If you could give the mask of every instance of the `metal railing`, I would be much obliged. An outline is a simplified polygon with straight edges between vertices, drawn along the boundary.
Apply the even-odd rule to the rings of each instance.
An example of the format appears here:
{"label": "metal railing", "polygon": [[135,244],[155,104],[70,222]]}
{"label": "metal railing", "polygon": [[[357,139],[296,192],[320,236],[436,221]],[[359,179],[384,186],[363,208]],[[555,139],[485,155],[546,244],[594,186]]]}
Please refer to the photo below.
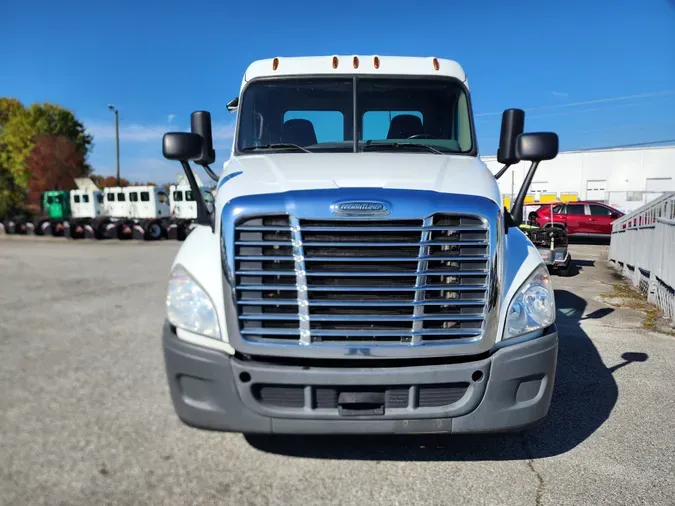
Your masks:
{"label": "metal railing", "polygon": [[609,260],[615,263],[621,270],[622,275],[630,279],[634,285],[647,295],[648,301],[658,305],[675,325],[675,192],[669,192],[617,220],[613,223],[609,254]]}

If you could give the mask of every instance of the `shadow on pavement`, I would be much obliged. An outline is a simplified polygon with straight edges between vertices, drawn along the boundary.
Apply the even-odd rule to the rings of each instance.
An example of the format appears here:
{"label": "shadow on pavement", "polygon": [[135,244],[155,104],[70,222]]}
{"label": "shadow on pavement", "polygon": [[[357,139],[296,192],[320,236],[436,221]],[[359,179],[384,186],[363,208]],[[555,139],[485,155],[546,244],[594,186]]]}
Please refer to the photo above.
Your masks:
{"label": "shadow on pavement", "polygon": [[603,318],[612,312],[612,308],[604,308],[584,316],[586,300],[568,291],[556,291],[556,301],[558,309],[557,322],[560,341],[556,382],[550,412],[538,427],[519,433],[475,435],[374,436],[246,436],[247,442],[259,450],[277,454],[305,458],[362,460],[441,461],[466,461],[535,459],[559,455],[571,450],[591,436],[609,417],[618,398],[618,387],[611,373],[634,362],[645,362],[648,358],[647,354],[630,352],[622,354],[625,362],[606,367],[593,343],[580,326],[580,320]]}

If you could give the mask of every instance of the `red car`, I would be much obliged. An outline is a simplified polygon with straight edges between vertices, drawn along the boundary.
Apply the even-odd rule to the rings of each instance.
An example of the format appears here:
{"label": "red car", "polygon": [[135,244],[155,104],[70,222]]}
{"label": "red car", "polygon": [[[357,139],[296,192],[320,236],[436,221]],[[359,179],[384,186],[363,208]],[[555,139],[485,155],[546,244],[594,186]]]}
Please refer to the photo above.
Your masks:
{"label": "red car", "polygon": [[565,227],[569,236],[610,236],[612,228],[612,222],[625,214],[603,203],[589,201],[558,203],[542,206],[535,211],[537,225],[542,227],[553,226]]}

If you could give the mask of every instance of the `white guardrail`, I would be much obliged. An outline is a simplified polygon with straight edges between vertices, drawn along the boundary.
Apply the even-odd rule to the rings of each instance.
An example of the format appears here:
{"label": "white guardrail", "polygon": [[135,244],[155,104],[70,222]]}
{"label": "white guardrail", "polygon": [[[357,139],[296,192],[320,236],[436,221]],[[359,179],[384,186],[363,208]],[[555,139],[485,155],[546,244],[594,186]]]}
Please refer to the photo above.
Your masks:
{"label": "white guardrail", "polygon": [[634,211],[616,220],[613,224],[609,253],[609,260],[615,263],[621,270],[622,275],[630,279],[634,285],[647,295],[649,301],[659,306],[675,325],[675,191],[665,194]]}

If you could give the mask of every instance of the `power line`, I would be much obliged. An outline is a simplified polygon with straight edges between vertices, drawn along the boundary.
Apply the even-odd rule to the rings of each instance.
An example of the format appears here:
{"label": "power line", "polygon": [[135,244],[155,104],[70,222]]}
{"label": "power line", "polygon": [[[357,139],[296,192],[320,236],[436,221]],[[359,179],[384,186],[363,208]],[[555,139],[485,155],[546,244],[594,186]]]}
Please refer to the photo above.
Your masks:
{"label": "power line", "polygon": [[[622,96],[610,97],[606,98],[560,104],[534,107],[533,108],[523,109],[527,112],[532,111],[573,107],[584,105],[603,103],[634,99],[639,98],[644,98],[658,96],[670,95],[675,94],[675,89],[669,89],[671,90],[666,90]],[[478,117],[501,115],[503,111],[498,112],[478,113],[473,116]]]}

